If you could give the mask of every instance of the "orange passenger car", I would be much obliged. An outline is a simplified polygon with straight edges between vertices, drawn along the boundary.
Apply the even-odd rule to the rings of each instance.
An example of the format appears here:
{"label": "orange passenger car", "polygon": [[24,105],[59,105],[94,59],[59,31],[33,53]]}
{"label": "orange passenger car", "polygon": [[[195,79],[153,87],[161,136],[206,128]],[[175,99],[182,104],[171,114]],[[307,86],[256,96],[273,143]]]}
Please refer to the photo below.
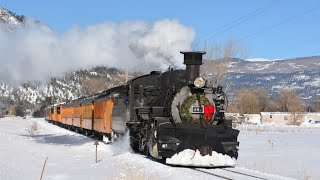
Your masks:
{"label": "orange passenger car", "polygon": [[81,126],[83,129],[92,130],[93,130],[93,105],[92,100],[88,99],[90,100],[85,100],[82,102],[81,103],[82,119]]}
{"label": "orange passenger car", "polygon": [[99,98],[94,101],[94,130],[99,132],[111,134],[112,130],[112,118],[113,100],[111,99],[106,99],[106,97],[101,97],[103,98]]}
{"label": "orange passenger car", "polygon": [[98,137],[102,137],[104,135],[109,138],[115,133],[124,133],[126,130],[125,123],[124,123],[126,112],[126,104],[120,102],[124,102],[124,95],[120,96],[120,94],[116,92],[112,91],[111,92],[105,91],[107,92],[99,93],[94,95],[81,98],[62,104],[54,105],[46,108],[46,119],[60,126],[88,135],[90,134]]}

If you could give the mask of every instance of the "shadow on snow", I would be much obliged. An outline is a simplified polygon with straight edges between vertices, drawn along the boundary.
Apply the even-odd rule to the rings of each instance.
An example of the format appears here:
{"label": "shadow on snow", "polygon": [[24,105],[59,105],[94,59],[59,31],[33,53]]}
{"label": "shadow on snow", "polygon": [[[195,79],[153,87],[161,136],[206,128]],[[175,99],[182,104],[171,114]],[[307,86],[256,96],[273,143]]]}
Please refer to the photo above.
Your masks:
{"label": "shadow on snow", "polygon": [[[77,135],[63,135],[47,134],[43,134],[41,135],[34,135],[33,138],[36,141],[34,142],[45,144],[65,145],[81,145],[86,143],[93,142],[93,140],[92,139]],[[20,136],[31,137],[28,135],[22,135]]]}

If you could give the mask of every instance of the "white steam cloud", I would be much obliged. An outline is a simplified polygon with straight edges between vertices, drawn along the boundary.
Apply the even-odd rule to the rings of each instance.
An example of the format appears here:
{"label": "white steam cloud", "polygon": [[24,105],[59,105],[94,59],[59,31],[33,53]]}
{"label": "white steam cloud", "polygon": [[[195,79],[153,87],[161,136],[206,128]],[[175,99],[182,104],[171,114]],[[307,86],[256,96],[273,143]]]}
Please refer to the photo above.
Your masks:
{"label": "white steam cloud", "polygon": [[147,71],[152,70],[162,70],[170,65],[172,65],[182,68],[183,56],[178,52],[186,50],[190,50],[195,34],[192,28],[182,25],[176,20],[163,20],[150,24],[142,21],[126,22],[118,24],[112,23],[106,23],[93,25],[83,28],[76,26],[61,34],[55,32],[46,26],[34,23],[34,21],[27,21],[26,27],[18,27],[13,31],[9,31],[3,30],[9,25],[0,24],[0,54],[0,79],[10,83],[31,80],[43,81],[52,76],[56,76],[62,73],[81,68],[85,68],[97,65],[105,65],[118,68],[133,70]]}

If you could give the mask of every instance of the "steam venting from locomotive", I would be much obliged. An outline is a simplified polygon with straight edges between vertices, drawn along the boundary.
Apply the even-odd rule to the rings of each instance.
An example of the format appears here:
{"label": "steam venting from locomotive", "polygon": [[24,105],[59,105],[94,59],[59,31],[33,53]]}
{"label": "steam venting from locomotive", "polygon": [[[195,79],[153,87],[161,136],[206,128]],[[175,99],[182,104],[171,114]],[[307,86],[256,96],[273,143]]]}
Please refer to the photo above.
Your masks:
{"label": "steam venting from locomotive", "polygon": [[17,85],[22,82],[35,80],[42,82],[48,80],[53,76],[58,76],[63,73],[90,67],[104,65],[121,69],[128,69],[131,71],[138,71],[147,72],[151,70],[163,70],[172,64],[179,68],[183,67],[182,60],[182,56],[177,52],[183,49],[190,49],[195,35],[195,33],[193,29],[182,24],[176,20],[165,19],[157,21],[151,24],[143,21],[129,21],[121,23],[106,22],[85,27],[75,26],[61,33],[57,33],[50,28],[43,24],[35,23],[27,18],[25,26],[14,26],[11,31],[5,31],[8,25],[0,22],[0,52],[1,56],[0,61],[0,80],[12,85]]}

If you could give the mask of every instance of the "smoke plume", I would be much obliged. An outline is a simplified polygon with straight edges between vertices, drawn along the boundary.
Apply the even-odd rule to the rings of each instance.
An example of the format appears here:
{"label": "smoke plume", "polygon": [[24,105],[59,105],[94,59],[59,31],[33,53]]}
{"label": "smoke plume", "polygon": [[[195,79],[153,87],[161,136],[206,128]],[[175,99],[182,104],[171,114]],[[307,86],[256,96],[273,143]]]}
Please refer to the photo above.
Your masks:
{"label": "smoke plume", "polygon": [[17,27],[11,31],[5,31],[7,24],[0,24],[0,79],[10,83],[15,83],[29,80],[44,81],[53,76],[57,76],[62,73],[81,68],[86,68],[98,65],[103,65],[136,71],[162,70],[171,65],[182,68],[182,56],[178,51],[190,50],[195,34],[192,28],[182,25],[176,20],[161,20],[151,24],[141,21],[125,22],[117,24],[112,22],[93,25],[83,28],[75,26],[63,33],[58,33],[52,30],[48,27],[42,24],[27,20],[25,26]]}

